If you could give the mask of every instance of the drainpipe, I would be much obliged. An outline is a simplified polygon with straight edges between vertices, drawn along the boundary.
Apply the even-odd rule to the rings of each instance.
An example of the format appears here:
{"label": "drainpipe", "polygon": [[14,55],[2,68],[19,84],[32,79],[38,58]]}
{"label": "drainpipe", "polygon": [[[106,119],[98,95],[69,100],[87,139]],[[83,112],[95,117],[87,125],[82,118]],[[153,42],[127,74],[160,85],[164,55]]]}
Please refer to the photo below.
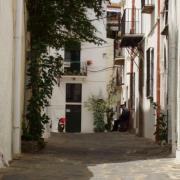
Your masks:
{"label": "drainpipe", "polygon": [[14,55],[15,53],[14,62],[14,83],[13,88],[14,86],[13,93],[13,125],[12,144],[12,149],[13,155],[17,155],[20,154],[21,150],[21,121],[22,117],[21,110],[21,98],[22,100],[21,84],[22,76],[21,78],[22,72],[22,68],[21,70],[22,64],[21,60],[22,56],[22,46],[23,48],[22,41],[23,25],[24,17],[23,19],[24,10],[24,6],[23,0],[17,0],[16,5],[15,24],[15,35],[14,39],[15,43],[15,50]]}
{"label": "drainpipe", "polygon": [[[134,102],[133,95],[134,91],[133,84],[134,72],[133,74],[134,70],[134,59],[135,58],[131,57],[130,72],[130,104],[131,116],[131,120],[130,127],[133,131],[133,118],[134,112],[133,108]],[[132,21],[131,28],[131,32],[134,33],[136,32],[134,32],[135,28],[135,23],[134,25],[135,21],[135,0],[132,0],[132,10],[131,23]],[[131,54],[133,54],[133,49],[132,47]]]}
{"label": "drainpipe", "polygon": [[[160,87],[161,89],[160,84],[160,0],[158,0],[158,17],[157,22],[158,20],[157,25],[157,83],[156,87],[157,95],[156,99],[157,103],[157,117],[161,116],[160,115]],[[156,137],[156,141],[159,141],[159,123],[157,120],[157,127],[156,131],[157,131]]]}

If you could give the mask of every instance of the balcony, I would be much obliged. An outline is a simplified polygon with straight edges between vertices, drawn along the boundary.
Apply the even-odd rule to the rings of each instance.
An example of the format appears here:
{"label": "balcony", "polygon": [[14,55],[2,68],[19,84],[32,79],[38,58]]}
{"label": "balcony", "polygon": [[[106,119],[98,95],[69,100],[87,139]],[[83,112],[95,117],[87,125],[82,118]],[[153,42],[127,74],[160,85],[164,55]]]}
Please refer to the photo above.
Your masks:
{"label": "balcony", "polygon": [[109,25],[113,24],[111,25],[119,25],[120,21],[120,13],[118,12],[107,12],[107,24]]}
{"label": "balcony", "polygon": [[143,38],[142,27],[141,22],[142,18],[141,9],[136,9],[128,8],[130,9],[125,9],[124,12],[121,22],[121,36],[120,34],[121,41],[120,46],[123,47],[137,47],[140,42]]}
{"label": "balcony", "polygon": [[153,1],[154,0],[141,0],[142,9],[142,13],[151,14],[153,11],[155,7]]}
{"label": "balcony", "polygon": [[118,33],[120,29],[120,18],[121,20],[120,16],[120,12],[107,12],[107,37],[110,38],[114,39],[116,38]]}
{"label": "balcony", "polygon": [[117,40],[115,41],[114,54],[115,52],[114,59],[114,65],[120,66],[118,65],[124,65],[124,61],[125,59],[124,55],[123,50],[120,46],[120,42]]}
{"label": "balcony", "polygon": [[166,0],[165,3],[165,7],[163,13],[163,25],[162,29],[161,34],[167,36],[168,34],[168,0]]}
{"label": "balcony", "polygon": [[64,78],[70,78],[74,79],[74,80],[78,78],[78,79],[82,79],[82,78],[84,79],[87,75],[87,64],[86,62],[72,61],[64,61],[63,65],[64,67],[64,72],[62,76]]}
{"label": "balcony", "polygon": [[125,58],[122,56],[120,57],[115,58],[114,63],[114,65],[120,66],[118,65],[124,65]]}

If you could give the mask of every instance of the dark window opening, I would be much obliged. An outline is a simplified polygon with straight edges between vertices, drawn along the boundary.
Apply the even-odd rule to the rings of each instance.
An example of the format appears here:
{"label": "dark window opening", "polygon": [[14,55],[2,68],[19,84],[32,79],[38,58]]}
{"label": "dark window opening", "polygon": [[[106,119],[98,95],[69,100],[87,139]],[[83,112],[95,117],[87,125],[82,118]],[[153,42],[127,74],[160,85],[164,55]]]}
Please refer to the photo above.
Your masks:
{"label": "dark window opening", "polygon": [[146,87],[147,85],[146,89],[146,91],[147,89],[146,94],[148,98],[153,98],[153,92],[154,76],[154,48],[149,48],[146,53],[147,57],[147,72]]}
{"label": "dark window opening", "polygon": [[66,84],[66,102],[79,102],[79,103],[81,102],[82,94],[82,84]]}
{"label": "dark window opening", "polygon": [[80,60],[81,52],[80,54],[81,50],[81,44],[78,42],[70,42],[66,44],[65,47],[65,56],[64,61],[69,63],[69,67],[66,68],[65,71],[72,72],[80,72]]}

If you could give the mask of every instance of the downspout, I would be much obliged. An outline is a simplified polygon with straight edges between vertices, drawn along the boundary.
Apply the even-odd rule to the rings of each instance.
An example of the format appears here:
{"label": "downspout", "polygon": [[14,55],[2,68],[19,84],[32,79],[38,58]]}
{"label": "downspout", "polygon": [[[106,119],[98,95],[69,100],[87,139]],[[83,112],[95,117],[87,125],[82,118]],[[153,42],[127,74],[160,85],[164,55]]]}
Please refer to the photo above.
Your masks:
{"label": "downspout", "polygon": [[[130,127],[132,131],[133,129],[133,117],[134,113],[133,104],[134,106],[133,97],[133,92],[134,94],[133,90],[134,92],[133,86],[134,70],[134,57],[131,56],[130,71],[130,106],[131,114],[131,118]],[[135,0],[132,0],[132,8],[131,23],[132,21],[131,28],[131,33],[135,33],[134,30],[135,26],[134,22],[135,24]],[[133,54],[133,49],[132,47],[131,54]]]}
{"label": "downspout", "polygon": [[23,17],[24,11],[24,5],[23,0],[17,0],[16,4],[15,23],[15,35],[14,39],[15,43],[15,47],[14,68],[14,79],[13,102],[13,123],[12,148],[13,155],[17,155],[21,153],[21,121],[22,117],[21,110],[21,96],[22,98],[21,89],[21,84],[22,76],[21,78],[22,72],[21,68],[22,66],[21,60],[22,56],[22,46],[23,48],[22,41],[22,35],[23,31],[22,31],[24,19]]}
{"label": "downspout", "polygon": [[[157,118],[158,120],[158,118],[160,115],[160,0],[158,0],[158,12],[157,27],[157,83],[156,88],[157,94],[156,98],[157,106]],[[156,131],[157,131],[156,137],[156,141],[159,141],[159,121],[157,120],[157,126],[156,129],[157,127]]]}

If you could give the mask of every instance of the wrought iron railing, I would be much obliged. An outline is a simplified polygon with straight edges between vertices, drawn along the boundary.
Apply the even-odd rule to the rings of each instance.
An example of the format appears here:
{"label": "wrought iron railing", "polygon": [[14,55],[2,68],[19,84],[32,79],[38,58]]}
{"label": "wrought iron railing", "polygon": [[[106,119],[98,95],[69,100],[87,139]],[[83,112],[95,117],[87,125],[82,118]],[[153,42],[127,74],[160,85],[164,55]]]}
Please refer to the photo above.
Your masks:
{"label": "wrought iron railing", "polygon": [[73,61],[69,61],[65,60],[63,66],[64,64],[64,71],[63,75],[70,76],[87,76],[87,63],[85,62]]}
{"label": "wrought iron railing", "polygon": [[146,6],[154,5],[154,0],[141,0],[142,9],[145,5]]}
{"label": "wrought iron railing", "polygon": [[145,6],[149,6],[154,4],[154,0],[141,0],[141,4],[142,8]]}
{"label": "wrought iron railing", "polygon": [[113,12],[108,12],[107,19],[107,24],[117,24],[117,26],[120,22],[121,14],[116,12],[111,13]]}
{"label": "wrought iron railing", "polygon": [[129,34],[142,34],[142,27],[141,23],[142,19],[141,9],[136,9],[138,8],[132,9],[133,8],[128,8],[124,10],[124,12],[121,23],[121,31],[122,35]]}
{"label": "wrought iron railing", "polygon": [[114,12],[108,12],[107,19],[107,37],[109,38],[116,39],[117,37],[118,32],[120,29],[120,22],[121,18],[120,13]]}

